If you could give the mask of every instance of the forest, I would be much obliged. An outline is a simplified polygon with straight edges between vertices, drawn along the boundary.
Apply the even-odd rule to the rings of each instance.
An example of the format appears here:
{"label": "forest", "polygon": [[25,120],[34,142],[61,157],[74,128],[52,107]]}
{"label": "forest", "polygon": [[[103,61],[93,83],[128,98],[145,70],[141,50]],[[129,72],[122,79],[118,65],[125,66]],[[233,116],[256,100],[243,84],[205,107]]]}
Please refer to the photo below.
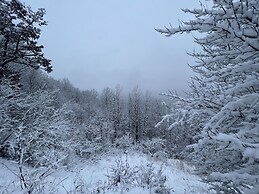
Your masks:
{"label": "forest", "polygon": [[[81,90],[73,86],[68,79],[57,80],[48,75],[55,65],[44,54],[44,46],[38,43],[41,33],[41,28],[47,28],[47,23],[44,19],[45,9],[41,7],[36,11],[18,0],[0,0],[0,146],[0,175],[8,177],[5,171],[15,175],[17,181],[7,185],[0,177],[0,193],[63,193],[54,186],[46,182],[51,175],[61,169],[71,169],[79,163],[94,162],[104,157],[111,157],[110,171],[107,176],[108,182],[89,191],[79,178],[74,181],[75,188],[71,190],[64,189],[64,193],[145,193],[169,194],[174,193],[212,193],[259,194],[259,0],[210,0],[210,8],[201,3],[200,7],[195,9],[182,9],[183,12],[193,14],[195,19],[182,22],[178,27],[168,26],[162,29],[154,29],[159,33],[168,37],[184,33],[199,33],[199,37],[194,37],[194,42],[203,49],[199,52],[187,53],[196,59],[196,63],[190,66],[195,75],[189,85],[189,89],[183,96],[173,92],[168,92],[157,96],[148,91],[143,91],[137,86],[126,95],[121,85],[114,88],[105,88],[100,92],[93,90]],[[202,190],[178,192],[167,184],[169,174],[147,160],[174,162],[179,161],[178,168],[187,169],[191,166],[196,169],[190,173],[200,177],[208,189]],[[131,160],[138,161],[138,157],[130,154],[138,152],[148,165],[129,166]],[[114,160],[119,153],[123,155],[123,160]],[[147,188],[147,191],[133,190],[137,188]]]}

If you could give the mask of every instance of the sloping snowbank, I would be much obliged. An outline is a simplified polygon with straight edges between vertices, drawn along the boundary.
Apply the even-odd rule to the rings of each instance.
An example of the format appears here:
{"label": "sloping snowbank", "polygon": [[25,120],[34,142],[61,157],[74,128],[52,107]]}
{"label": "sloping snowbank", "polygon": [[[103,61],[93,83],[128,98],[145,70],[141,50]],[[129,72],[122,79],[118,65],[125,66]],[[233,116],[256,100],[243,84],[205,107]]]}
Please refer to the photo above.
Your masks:
{"label": "sloping snowbank", "polygon": [[[23,172],[29,174],[30,180],[27,185],[33,185],[34,189],[34,193],[55,193],[59,194],[78,193],[96,193],[119,194],[123,193],[134,194],[147,194],[154,193],[167,194],[171,193],[182,194],[204,194],[213,193],[213,191],[209,189],[209,185],[201,182],[200,178],[192,174],[194,168],[189,166],[178,160],[172,160],[160,161],[139,153],[121,154],[118,153],[113,156],[107,156],[94,161],[88,161],[79,164],[70,169],[61,169],[55,171],[40,181],[38,174],[43,172],[41,172],[26,168]],[[1,159],[0,160],[0,193],[23,193],[19,181],[19,170],[18,165],[13,162]]]}

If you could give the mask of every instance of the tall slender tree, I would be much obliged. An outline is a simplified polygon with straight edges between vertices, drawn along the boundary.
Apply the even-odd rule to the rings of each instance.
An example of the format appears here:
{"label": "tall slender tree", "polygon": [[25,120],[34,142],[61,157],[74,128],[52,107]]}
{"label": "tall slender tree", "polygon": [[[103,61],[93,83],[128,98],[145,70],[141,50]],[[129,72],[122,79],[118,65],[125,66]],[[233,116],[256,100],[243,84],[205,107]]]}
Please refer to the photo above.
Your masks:
{"label": "tall slender tree", "polygon": [[142,115],[143,117],[142,110],[142,105],[141,92],[138,86],[133,89],[132,93],[129,94],[129,105],[128,109],[129,113],[129,127],[131,131],[131,133],[133,137],[134,143],[139,143],[139,142],[141,139],[143,134],[142,125]]}

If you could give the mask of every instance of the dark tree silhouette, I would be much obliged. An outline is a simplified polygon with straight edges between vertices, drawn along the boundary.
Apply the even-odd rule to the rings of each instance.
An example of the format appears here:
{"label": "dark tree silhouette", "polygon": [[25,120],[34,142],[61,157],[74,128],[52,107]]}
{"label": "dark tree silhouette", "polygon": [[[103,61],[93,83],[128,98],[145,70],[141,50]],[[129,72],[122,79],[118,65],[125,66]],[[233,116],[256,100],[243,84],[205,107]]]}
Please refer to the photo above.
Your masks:
{"label": "dark tree silhouette", "polygon": [[0,78],[4,77],[15,76],[19,75],[19,71],[27,67],[31,67],[35,69],[41,68],[48,72],[52,72],[51,60],[45,58],[43,52],[42,53],[43,45],[38,45],[38,40],[40,36],[41,32],[40,27],[46,25],[47,23],[43,18],[45,10],[41,8],[36,11],[37,12],[32,11],[30,7],[27,7],[18,0],[0,0]]}

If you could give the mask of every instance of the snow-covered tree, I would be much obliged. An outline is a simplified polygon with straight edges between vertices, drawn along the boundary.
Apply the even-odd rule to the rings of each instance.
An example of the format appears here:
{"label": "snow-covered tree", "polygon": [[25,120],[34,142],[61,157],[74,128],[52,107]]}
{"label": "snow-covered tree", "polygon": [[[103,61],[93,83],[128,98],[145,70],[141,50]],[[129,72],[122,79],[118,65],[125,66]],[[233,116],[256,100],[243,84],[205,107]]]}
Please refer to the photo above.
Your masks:
{"label": "snow-covered tree", "polygon": [[54,91],[59,89],[58,85],[58,81],[48,76],[48,74],[42,71],[36,70],[32,68],[26,68],[26,71],[21,71],[20,74],[20,78],[19,83],[21,90],[25,92],[26,93],[36,92],[38,90]]}
{"label": "snow-covered tree", "polygon": [[192,66],[193,71],[198,74],[194,89],[198,90],[199,95],[191,99],[191,103],[195,101],[198,106],[197,110],[208,111],[212,111],[204,124],[199,141],[194,147],[199,155],[198,159],[210,173],[209,180],[216,181],[222,183],[221,190],[237,193],[243,191],[250,192],[249,188],[252,188],[258,184],[259,160],[259,50],[259,1],[255,0],[214,0],[211,7],[202,5],[198,10],[183,9],[184,12],[194,14],[196,19],[186,22],[181,23],[180,27],[172,27],[164,29],[158,29],[158,31],[169,36],[179,33],[187,33],[195,31],[206,34],[201,38],[195,38],[195,42],[202,47],[202,53],[194,53],[191,55],[198,59],[198,63]]}
{"label": "snow-covered tree", "polygon": [[0,134],[1,138],[0,143],[0,152],[2,156],[16,159],[20,158],[24,162],[36,165],[48,165],[61,158],[60,152],[64,155],[65,145],[69,140],[68,136],[67,124],[58,110],[55,110],[53,104],[54,94],[50,92],[41,90],[28,94],[21,91],[20,88],[15,88],[6,80],[5,84],[0,84],[1,115],[0,113],[1,123]]}
{"label": "snow-covered tree", "polygon": [[45,9],[38,9],[36,12],[32,11],[30,7],[27,7],[18,0],[1,0],[0,3],[0,64],[0,78],[4,76],[9,76],[13,74],[18,75],[20,74],[17,71],[17,66],[22,66],[18,68],[20,70],[21,67],[32,67],[36,69],[41,68],[48,72],[52,71],[52,67],[49,59],[45,58],[43,52],[42,53],[43,46],[38,44],[38,40],[41,32],[40,27],[47,24],[43,17],[45,13]]}
{"label": "snow-covered tree", "polygon": [[126,111],[124,101],[125,100],[122,95],[122,87],[118,84],[114,89],[106,88],[103,90],[100,96],[100,100],[101,108],[104,114],[104,118],[102,119],[106,124],[109,123],[111,124],[110,135],[111,133],[111,142],[115,144],[115,141],[126,133],[127,124],[126,115]]}
{"label": "snow-covered tree", "polygon": [[161,120],[162,116],[166,114],[166,107],[162,101],[161,99],[158,99],[153,96],[152,96],[151,92],[147,91],[143,97],[143,114],[142,118],[143,134],[146,138],[165,138],[165,132],[163,129],[162,131],[157,128],[156,126],[157,122]]}
{"label": "snow-covered tree", "polygon": [[0,135],[1,133],[0,140],[0,156],[5,157],[7,157],[14,154],[15,151],[10,143],[9,139],[13,134],[12,127],[14,122],[12,116],[10,108],[12,104],[13,100],[14,97],[17,96],[18,92],[18,88],[12,88],[9,80],[2,80],[2,84],[0,84],[0,110],[1,108],[0,117]]}
{"label": "snow-covered tree", "polygon": [[141,89],[140,91],[139,87],[135,87],[131,93],[129,95],[129,104],[128,108],[129,114],[128,113],[129,122],[129,126],[131,133],[132,136],[134,140],[134,143],[139,143],[143,135],[143,131],[142,120],[143,114],[142,106]]}
{"label": "snow-covered tree", "polygon": [[171,100],[172,104],[170,109],[170,113],[164,116],[162,120],[157,123],[156,127],[161,129],[165,131],[164,134],[166,142],[167,149],[170,155],[177,158],[181,156],[181,157],[185,155],[186,147],[187,146],[194,143],[196,139],[195,136],[201,132],[203,125],[202,125],[208,116],[208,112],[203,110],[197,109],[197,102],[190,99],[191,93],[186,97],[180,97],[175,93],[171,92],[168,94],[162,94]]}

